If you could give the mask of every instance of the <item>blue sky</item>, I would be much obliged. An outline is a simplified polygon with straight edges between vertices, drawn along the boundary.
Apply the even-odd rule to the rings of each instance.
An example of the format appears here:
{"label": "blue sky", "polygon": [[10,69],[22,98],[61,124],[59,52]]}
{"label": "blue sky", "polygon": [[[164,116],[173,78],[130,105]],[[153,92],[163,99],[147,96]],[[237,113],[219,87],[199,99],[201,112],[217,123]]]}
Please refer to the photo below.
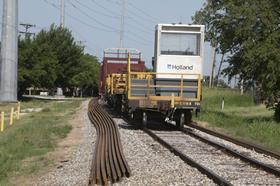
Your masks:
{"label": "blue sky", "polygon": [[[191,18],[197,10],[201,8],[205,0],[126,0],[125,13],[124,47],[130,48],[130,47],[139,49],[142,53],[143,58],[146,62],[147,66],[151,67],[151,59],[153,55],[154,41],[154,28],[157,23],[192,23]],[[77,41],[81,41],[86,47],[86,52],[98,56],[101,60],[104,48],[119,47],[119,41],[120,19],[122,8],[121,4],[122,0],[65,0],[66,6],[65,25],[72,31],[74,36]],[[30,31],[35,33],[45,28],[48,28],[52,23],[59,24],[60,22],[59,0],[19,0],[19,23],[26,23],[35,24],[37,28],[31,28]],[[210,48],[206,43],[204,66],[204,74],[210,74]],[[19,30],[24,30],[20,25]],[[0,4],[2,6],[3,0]],[[2,7],[0,13],[2,14]]]}

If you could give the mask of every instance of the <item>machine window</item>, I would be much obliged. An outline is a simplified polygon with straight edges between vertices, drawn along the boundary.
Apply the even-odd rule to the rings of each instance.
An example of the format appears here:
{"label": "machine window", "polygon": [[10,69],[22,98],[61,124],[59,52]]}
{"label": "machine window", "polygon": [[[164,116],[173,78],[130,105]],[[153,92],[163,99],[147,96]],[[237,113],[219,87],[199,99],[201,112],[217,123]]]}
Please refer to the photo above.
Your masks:
{"label": "machine window", "polygon": [[199,56],[200,54],[200,34],[196,34],[176,33],[162,33],[161,35],[161,39],[160,43],[161,47],[160,46],[161,54],[164,55],[184,55]]}

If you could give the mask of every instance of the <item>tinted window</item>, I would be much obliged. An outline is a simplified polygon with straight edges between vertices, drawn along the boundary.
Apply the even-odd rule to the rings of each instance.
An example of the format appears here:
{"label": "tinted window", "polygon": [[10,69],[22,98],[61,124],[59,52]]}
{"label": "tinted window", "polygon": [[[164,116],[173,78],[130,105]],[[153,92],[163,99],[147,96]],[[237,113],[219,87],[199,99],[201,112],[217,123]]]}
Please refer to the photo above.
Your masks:
{"label": "tinted window", "polygon": [[161,54],[166,55],[193,55],[197,56],[200,55],[200,34],[195,34],[177,33],[162,33],[161,36],[161,44],[160,51],[161,49]]}

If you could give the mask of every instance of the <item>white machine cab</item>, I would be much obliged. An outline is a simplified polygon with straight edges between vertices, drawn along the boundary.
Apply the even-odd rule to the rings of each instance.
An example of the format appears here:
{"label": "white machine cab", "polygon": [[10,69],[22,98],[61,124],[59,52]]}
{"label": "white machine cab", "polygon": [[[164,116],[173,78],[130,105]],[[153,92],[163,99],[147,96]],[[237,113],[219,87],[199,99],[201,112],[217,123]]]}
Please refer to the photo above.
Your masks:
{"label": "white machine cab", "polygon": [[184,79],[198,79],[198,74],[202,75],[203,54],[204,38],[204,25],[173,24],[157,24],[155,31],[155,49],[154,54],[155,58],[153,63],[154,67],[154,71],[158,74],[156,78],[170,78],[174,79],[181,78],[181,75],[176,76],[170,74],[188,74],[183,76]]}

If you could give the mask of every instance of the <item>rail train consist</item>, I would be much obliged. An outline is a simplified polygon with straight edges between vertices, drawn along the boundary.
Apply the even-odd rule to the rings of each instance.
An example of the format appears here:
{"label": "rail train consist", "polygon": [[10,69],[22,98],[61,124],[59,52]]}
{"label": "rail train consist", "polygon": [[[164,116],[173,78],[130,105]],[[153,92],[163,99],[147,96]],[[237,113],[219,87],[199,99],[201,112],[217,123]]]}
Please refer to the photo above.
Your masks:
{"label": "rail train consist", "polygon": [[167,122],[175,124],[179,128],[183,127],[185,123],[190,123],[193,112],[197,113],[200,109],[200,102],[202,98],[202,88],[201,84],[202,76],[204,29],[204,25],[167,24],[157,24],[155,31],[155,37],[154,56],[152,62],[153,68],[153,72],[146,72],[145,67],[145,63],[141,59],[141,53],[135,49],[126,49],[122,48],[106,49],[101,67],[99,90],[101,96],[106,100],[108,104],[116,109],[120,113],[129,115],[131,118],[142,121],[142,125],[146,125],[148,120],[157,120],[161,119]]}

